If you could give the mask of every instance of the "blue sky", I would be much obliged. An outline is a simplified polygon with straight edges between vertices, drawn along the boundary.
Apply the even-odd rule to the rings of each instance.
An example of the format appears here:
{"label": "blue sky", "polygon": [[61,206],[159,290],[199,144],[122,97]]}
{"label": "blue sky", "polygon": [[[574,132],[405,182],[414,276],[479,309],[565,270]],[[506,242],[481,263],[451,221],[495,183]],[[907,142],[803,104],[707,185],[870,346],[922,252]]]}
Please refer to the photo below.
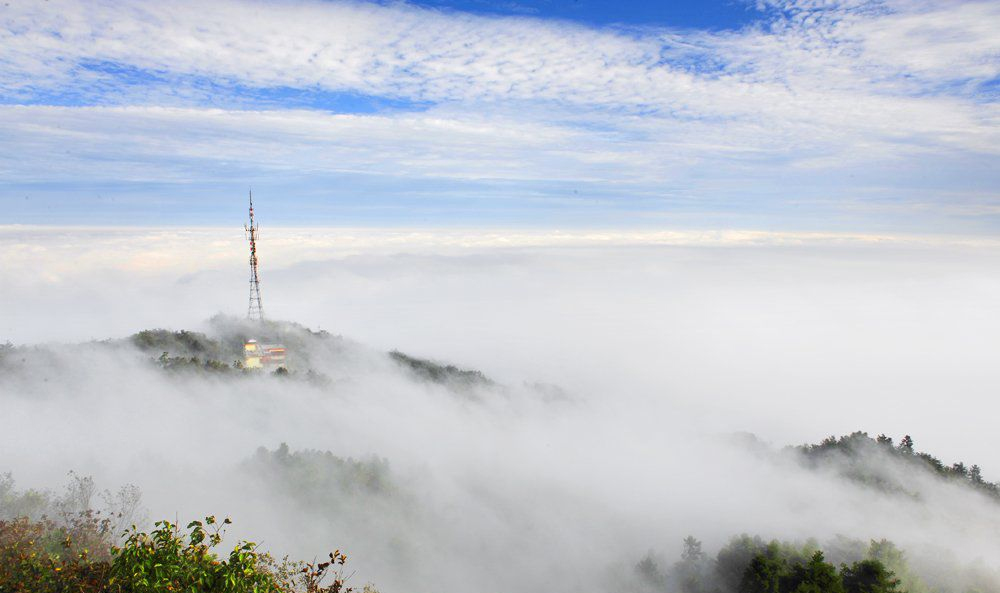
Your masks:
{"label": "blue sky", "polygon": [[247,187],[255,187],[262,217],[276,225],[717,228],[991,234],[1000,229],[1000,104],[996,90],[1000,76],[1000,7],[995,2],[788,0],[633,3],[598,2],[434,0],[412,3],[222,0],[205,5],[185,0],[170,3],[52,0],[44,3],[13,1],[0,9],[0,224],[225,225],[240,217]]}
{"label": "blue sky", "polygon": [[413,4],[424,7],[490,15],[523,16],[547,19],[563,19],[596,26],[617,25],[628,26],[685,28],[718,30],[737,29],[749,24],[761,16],[761,12],[755,3],[741,0],[716,0],[640,1],[628,2],[604,0],[536,0],[514,1],[464,0],[424,0]]}

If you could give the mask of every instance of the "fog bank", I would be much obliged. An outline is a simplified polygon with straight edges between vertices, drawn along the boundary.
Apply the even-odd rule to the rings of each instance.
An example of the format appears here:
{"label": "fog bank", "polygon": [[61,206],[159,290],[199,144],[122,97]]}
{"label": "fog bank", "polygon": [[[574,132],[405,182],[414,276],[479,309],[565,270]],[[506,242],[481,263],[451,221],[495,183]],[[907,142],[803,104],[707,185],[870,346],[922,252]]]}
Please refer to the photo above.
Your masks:
{"label": "fog bank", "polygon": [[[228,514],[273,550],[309,556],[347,548],[358,571],[384,590],[484,591],[509,588],[601,591],[592,571],[631,565],[652,547],[674,558],[684,536],[694,534],[714,548],[741,532],[781,538],[890,538],[915,553],[941,547],[965,559],[1000,557],[997,503],[929,477],[916,479],[917,499],[889,495],[734,444],[728,435],[746,430],[779,447],[858,430],[916,437],[918,447],[951,462],[979,463],[990,481],[1000,478],[1000,454],[991,446],[993,397],[1000,383],[997,346],[1000,248],[989,244],[820,238],[806,240],[540,241],[402,238],[353,246],[276,233],[273,256],[261,242],[264,311],[344,338],[309,336],[294,354],[325,378],[168,373],[129,343],[70,345],[62,343],[119,337],[150,327],[200,330],[215,338],[228,331],[214,313],[242,314],[246,296],[245,269],[234,237],[199,231],[167,238],[166,246],[200,242],[202,254],[165,248],[139,233],[74,231],[17,235],[7,229],[3,241],[21,246],[11,261],[18,271],[2,292],[3,333],[16,343],[17,369],[1,377],[0,471],[11,471],[23,486],[57,487],[71,468],[110,487],[134,482],[153,517]],[[375,490],[284,488],[256,449],[277,450],[282,442],[294,453],[311,448],[385,467],[384,484]],[[425,380],[386,355],[392,349],[481,371],[495,383],[460,387]],[[77,265],[66,264],[72,245],[82,245]]]}

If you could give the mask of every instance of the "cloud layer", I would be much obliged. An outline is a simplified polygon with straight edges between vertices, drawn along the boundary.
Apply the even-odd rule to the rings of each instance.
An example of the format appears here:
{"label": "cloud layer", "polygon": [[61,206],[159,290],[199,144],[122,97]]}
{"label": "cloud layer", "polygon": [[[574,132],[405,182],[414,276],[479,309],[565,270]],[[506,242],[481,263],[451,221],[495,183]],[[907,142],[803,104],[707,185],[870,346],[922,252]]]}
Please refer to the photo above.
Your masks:
{"label": "cloud layer", "polygon": [[[740,531],[785,538],[892,538],[910,553],[911,565],[924,570],[923,553],[997,566],[997,504],[931,479],[899,477],[922,496],[887,496],[836,477],[755,457],[756,447],[734,447],[720,436],[747,429],[778,446],[859,430],[914,435],[919,448],[951,461],[981,464],[985,478],[996,481],[1000,455],[994,445],[994,403],[1000,372],[995,364],[1000,250],[998,242],[773,233],[528,233],[272,229],[261,247],[264,306],[273,318],[288,318],[361,341],[296,347],[294,357],[308,357],[331,382],[232,375],[205,377],[166,374],[149,361],[158,354],[96,344],[34,346],[35,342],[124,336],[147,326],[220,330],[203,320],[219,311],[242,314],[246,303],[245,254],[239,230],[62,229],[4,229],[1,246],[8,269],[0,309],[18,313],[4,317],[0,335],[29,346],[13,353],[0,376],[0,471],[11,470],[24,487],[58,487],[68,469],[94,474],[107,488],[131,481],[141,487],[153,518],[231,513],[242,532],[274,550],[308,558],[331,547],[347,548],[360,579],[372,579],[384,590],[491,591],[497,587],[577,591],[621,590],[622,580],[603,580],[608,568],[629,569],[652,547],[676,559],[682,537],[694,533],[712,550]],[[259,445],[274,449],[284,440],[295,450],[315,448],[357,458],[387,457],[398,498],[320,492],[329,505],[307,504],[316,493],[251,479],[238,471]],[[417,382],[384,355],[390,348],[481,370],[506,387],[470,401],[439,385]],[[540,400],[535,384],[559,385],[572,399]]]}
{"label": "cloud layer", "polygon": [[[958,230],[992,228],[997,206],[995,161],[999,144],[996,83],[1000,68],[995,30],[1000,14],[993,2],[773,3],[759,23],[737,31],[589,27],[561,21],[442,12],[398,4],[296,2],[277,4],[227,1],[205,7],[191,3],[11,3],[2,14],[0,80],[6,104],[0,112],[7,150],[4,194],[24,221],[38,209],[13,201],[18,194],[65,195],[67,185],[126,196],[173,186],[176,194],[203,196],[234,182],[272,180],[321,216],[315,204],[352,198],[354,221],[362,198],[442,219],[481,219],[492,209],[514,212],[522,221],[538,208],[531,200],[581,213],[587,221],[614,211],[630,222],[666,213],[720,227],[734,219],[758,224],[770,218],[801,229],[813,215],[855,226]],[[92,211],[129,218],[130,212],[99,205]],[[905,207],[921,211],[915,218],[900,213]]]}

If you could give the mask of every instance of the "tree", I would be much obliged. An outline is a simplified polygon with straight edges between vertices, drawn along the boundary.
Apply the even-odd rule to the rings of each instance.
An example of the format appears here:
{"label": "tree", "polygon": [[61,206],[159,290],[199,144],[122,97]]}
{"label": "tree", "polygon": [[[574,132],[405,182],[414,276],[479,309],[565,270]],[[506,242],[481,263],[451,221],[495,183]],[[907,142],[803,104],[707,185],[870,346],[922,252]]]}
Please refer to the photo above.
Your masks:
{"label": "tree", "polygon": [[731,539],[729,543],[717,553],[715,565],[715,573],[723,589],[727,591],[734,591],[740,588],[747,567],[754,557],[766,549],[766,545],[759,536],[750,537],[747,533]]}
{"label": "tree", "polygon": [[706,554],[702,550],[702,543],[691,535],[683,540],[684,547],[681,557],[681,561],[675,565],[675,573],[682,593],[699,593],[707,588],[704,586]]}
{"label": "tree", "polygon": [[911,572],[904,553],[892,542],[885,539],[871,541],[867,554],[867,558],[881,562],[886,569],[892,572],[895,577],[899,579],[899,586],[909,593],[922,593],[927,591],[927,587],[919,577]]}
{"label": "tree", "polygon": [[899,451],[906,454],[912,454],[914,450],[914,444],[913,440],[910,435],[905,435],[901,440],[898,447]]}
{"label": "tree", "polygon": [[984,481],[981,474],[981,468],[977,465],[972,465],[970,469],[968,474],[970,481],[977,485],[983,483]]}
{"label": "tree", "polygon": [[891,570],[888,570],[882,562],[872,559],[867,559],[854,563],[850,567],[843,565],[841,571],[843,582],[843,590],[847,593],[903,593],[899,588],[899,581]]}
{"label": "tree", "polygon": [[636,564],[635,571],[642,583],[657,590],[663,590],[666,586],[666,577],[660,570],[658,564],[653,557],[653,553],[649,552],[641,561]]}
{"label": "tree", "polygon": [[683,540],[684,548],[681,558],[683,562],[699,563],[705,559],[705,554],[702,550],[702,546],[701,542],[692,536],[688,536]]}
{"label": "tree", "polygon": [[742,581],[739,588],[739,593],[780,593],[780,586],[782,579],[788,575],[787,563],[776,553],[777,549],[776,545],[769,545],[767,551],[754,556],[744,572]]}
{"label": "tree", "polygon": [[842,580],[835,567],[831,564],[826,562],[822,551],[815,551],[806,564],[799,564],[794,567],[790,575],[783,580],[781,587],[782,592],[797,593],[844,593]]}

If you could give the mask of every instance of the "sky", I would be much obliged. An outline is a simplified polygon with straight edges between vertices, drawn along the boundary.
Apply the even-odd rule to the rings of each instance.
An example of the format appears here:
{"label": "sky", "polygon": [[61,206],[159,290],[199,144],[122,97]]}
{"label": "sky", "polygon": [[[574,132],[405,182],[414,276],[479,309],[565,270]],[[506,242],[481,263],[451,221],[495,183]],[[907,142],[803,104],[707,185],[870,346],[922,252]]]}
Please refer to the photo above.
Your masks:
{"label": "sky", "polygon": [[996,2],[901,0],[711,0],[703,2],[489,1],[363,2],[326,1],[98,2],[7,0],[0,13],[0,225],[227,226],[242,220],[247,190],[253,186],[262,223],[283,226],[719,229],[896,234],[992,235],[1000,228],[999,105],[1000,7]]}

